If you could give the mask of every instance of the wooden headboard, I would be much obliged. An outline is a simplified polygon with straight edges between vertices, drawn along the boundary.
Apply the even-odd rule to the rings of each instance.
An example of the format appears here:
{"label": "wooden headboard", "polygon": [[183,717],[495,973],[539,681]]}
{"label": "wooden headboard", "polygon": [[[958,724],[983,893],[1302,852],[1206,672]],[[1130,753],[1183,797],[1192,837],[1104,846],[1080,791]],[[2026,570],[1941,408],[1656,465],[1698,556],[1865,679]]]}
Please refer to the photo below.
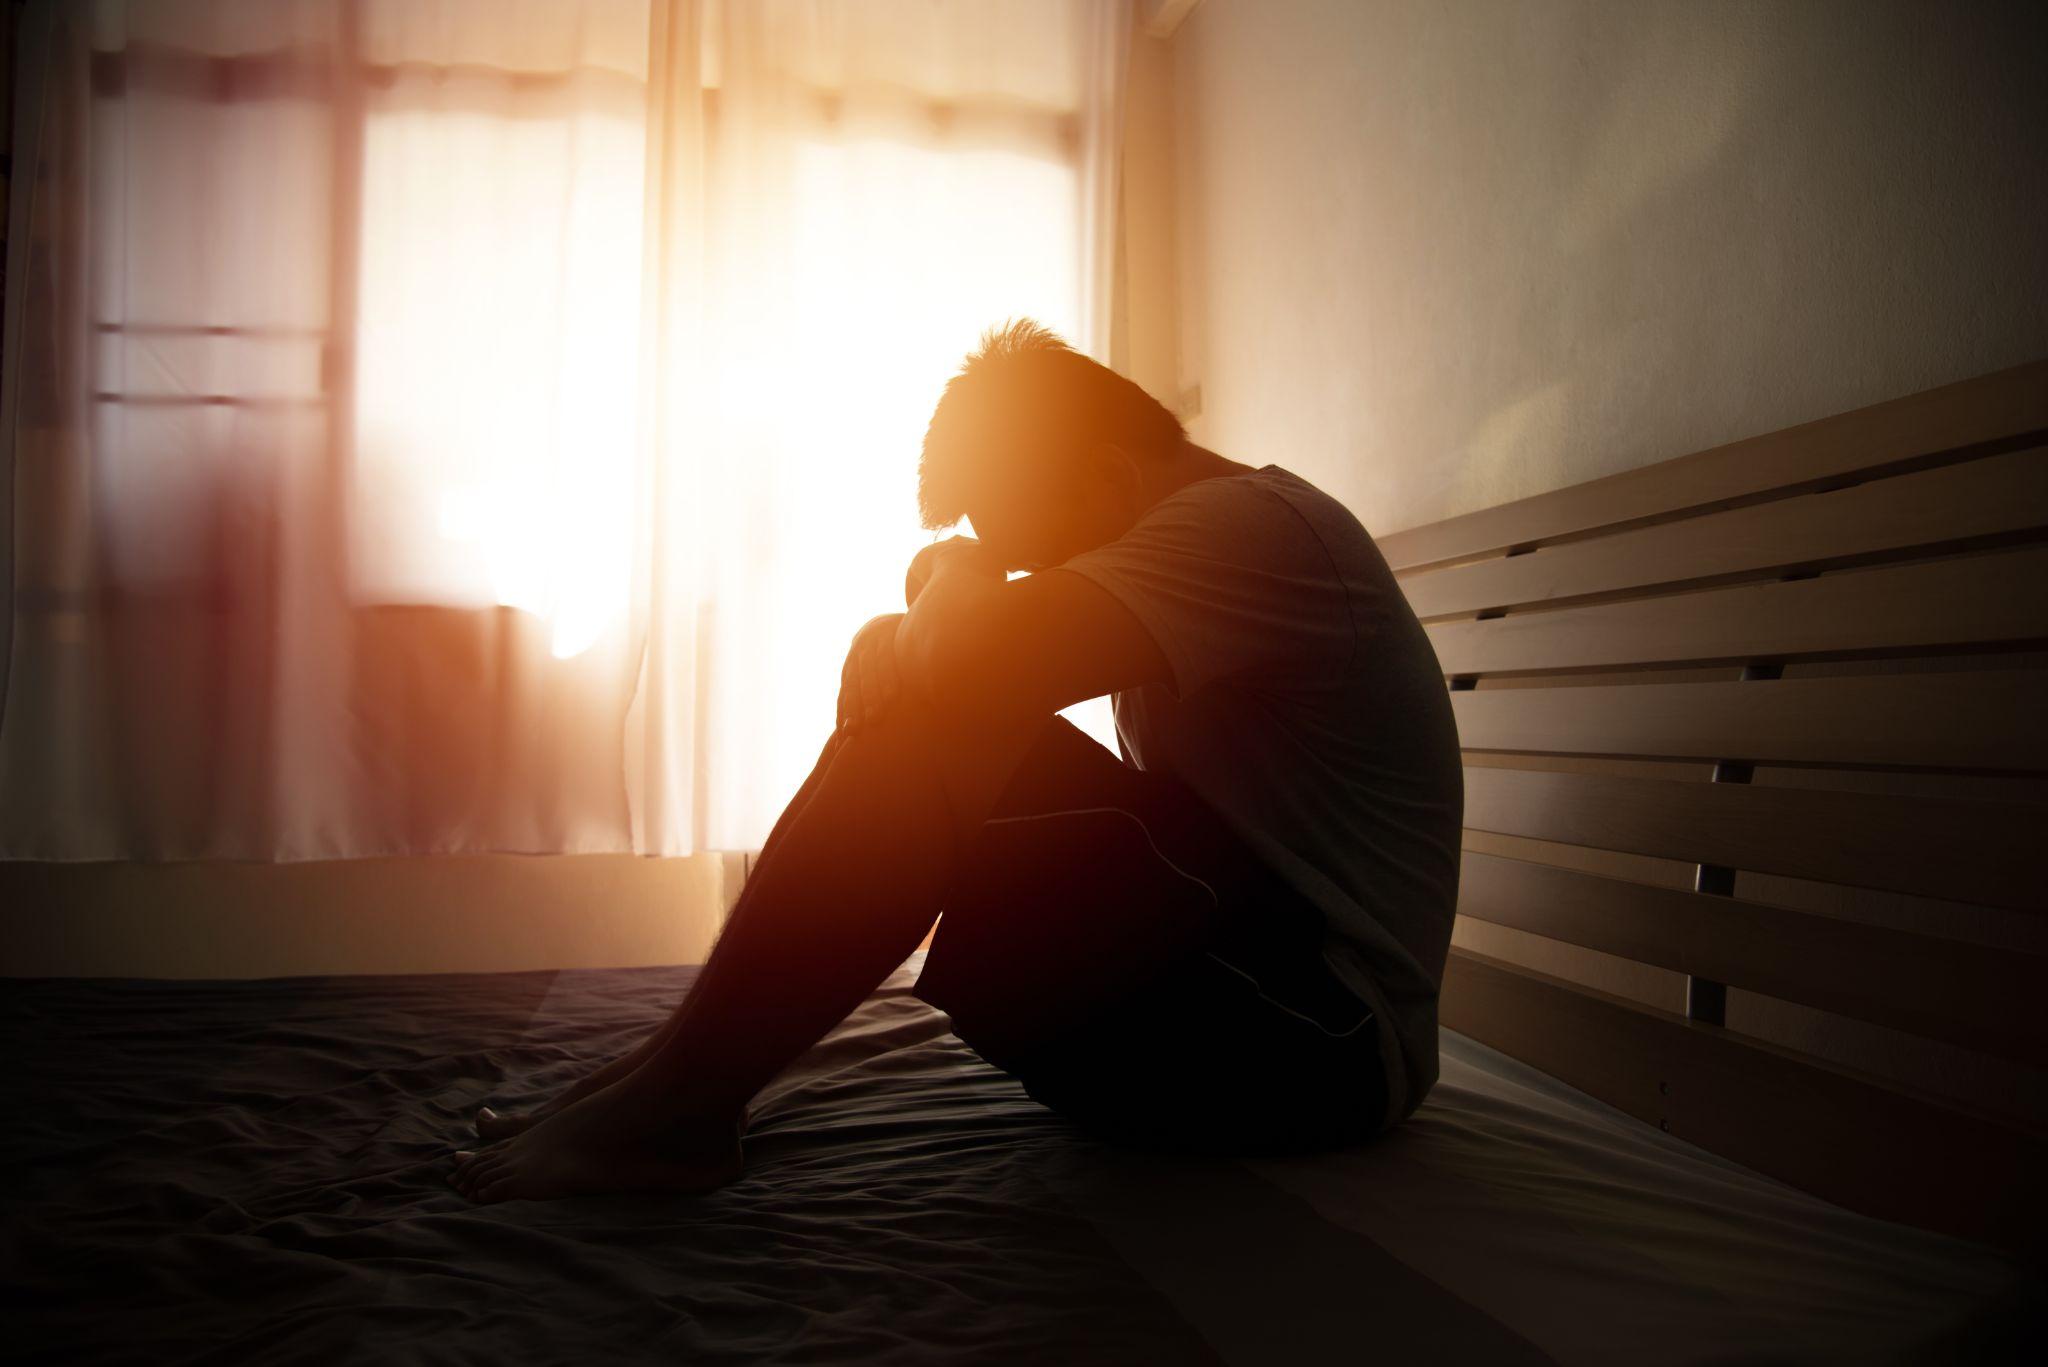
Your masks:
{"label": "wooden headboard", "polygon": [[[2048,903],[2048,361],[2003,372],[1381,538],[1380,545],[1430,634],[1452,693],[1468,767],[1460,917],[1684,975],[1682,1012],[1455,947],[1443,982],[1442,1021],[1672,1133],[1856,1210],[2038,1252],[2048,1220],[2048,1142],[2021,1109],[1964,1103],[1739,1031],[1729,1019],[1730,992],[1816,1009],[1989,1057],[2037,1087],[2048,1077],[2048,938],[2013,947],[1963,913],[1990,907],[2022,927]],[[1928,900],[1915,924],[1858,915],[1856,900],[1772,897],[1769,889],[1820,885]],[[1613,851],[1616,864],[1684,861],[1662,884],[1595,869],[1587,851]],[[1501,836],[1528,842],[1529,859],[1471,849]]]}

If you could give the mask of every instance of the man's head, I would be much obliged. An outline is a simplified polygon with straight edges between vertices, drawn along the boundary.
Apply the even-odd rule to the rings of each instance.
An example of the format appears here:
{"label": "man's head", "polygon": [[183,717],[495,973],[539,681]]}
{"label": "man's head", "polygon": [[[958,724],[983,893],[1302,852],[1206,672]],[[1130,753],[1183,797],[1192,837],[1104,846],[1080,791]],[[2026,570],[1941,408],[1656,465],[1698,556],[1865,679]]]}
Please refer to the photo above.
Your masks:
{"label": "man's head", "polygon": [[970,518],[977,536],[1009,567],[1026,569],[1051,565],[1123,535],[1149,503],[1147,470],[1179,456],[1185,433],[1174,415],[1132,382],[1069,347],[1050,331],[1026,319],[989,332],[946,387],[926,430],[919,470],[918,494],[923,525],[936,530]]}

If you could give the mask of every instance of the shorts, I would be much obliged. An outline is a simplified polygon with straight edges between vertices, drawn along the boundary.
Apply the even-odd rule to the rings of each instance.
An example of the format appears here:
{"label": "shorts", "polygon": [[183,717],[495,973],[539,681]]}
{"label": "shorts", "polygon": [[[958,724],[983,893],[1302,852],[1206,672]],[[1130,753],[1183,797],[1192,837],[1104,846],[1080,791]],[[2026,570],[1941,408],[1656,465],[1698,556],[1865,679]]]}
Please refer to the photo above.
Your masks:
{"label": "shorts", "polygon": [[964,857],[914,992],[951,1017],[955,1032],[988,1061],[1018,1077],[1031,1096],[1102,1138],[1141,1147],[1229,1154],[1304,1152],[1360,1142],[1383,1127],[1387,1090],[1372,1010],[1333,976],[1322,958],[1323,918],[1315,907],[1278,877],[1193,791],[1172,777],[1130,767],[1063,719],[1053,718],[1038,736]]}

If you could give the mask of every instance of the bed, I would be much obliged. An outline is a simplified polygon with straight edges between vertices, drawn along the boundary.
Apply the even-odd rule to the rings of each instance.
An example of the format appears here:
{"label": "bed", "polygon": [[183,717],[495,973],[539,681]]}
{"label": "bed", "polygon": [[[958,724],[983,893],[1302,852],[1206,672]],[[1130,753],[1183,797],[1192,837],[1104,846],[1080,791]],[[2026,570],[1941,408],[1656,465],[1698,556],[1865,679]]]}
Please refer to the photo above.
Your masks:
{"label": "bed", "polygon": [[915,957],[761,1099],[741,1181],[705,1196],[604,1198],[474,1207],[444,1184],[449,1152],[477,1103],[541,1098],[658,1023],[694,968],[231,981],[16,980],[7,984],[5,1034],[21,1092],[4,1140],[11,1185],[4,1279],[10,1354],[24,1361],[813,1362],[1117,1363],[1943,1361],[1986,1355],[2039,1327],[2027,1271],[1985,1247],[1853,1214],[1692,1147],[1455,1033],[1444,1036],[1442,1081],[1407,1128],[1360,1149],[1289,1160],[1204,1161],[1106,1148],[1077,1134],[951,1035],[946,1018],[909,994]]}
{"label": "bed", "polygon": [[2048,1329],[2040,1270],[2048,1239],[2048,916],[2036,854],[2048,808],[2048,364],[2042,362],[1378,539],[1444,665],[1466,755],[1466,837],[1457,934],[1443,981],[1441,1080],[1409,1123],[1373,1145],[1308,1158],[1227,1162],[1117,1151],[1083,1139],[970,1051],[909,991],[915,958],[760,1098],[742,1180],[713,1194],[471,1206],[443,1182],[475,1106],[535,1101],[636,1040],[688,988],[693,968],[214,982],[16,979],[0,995],[14,1104],[0,1148],[7,1170],[4,1284],[10,1354],[35,1361],[1298,1363],[1954,1362],[2023,1359]]}

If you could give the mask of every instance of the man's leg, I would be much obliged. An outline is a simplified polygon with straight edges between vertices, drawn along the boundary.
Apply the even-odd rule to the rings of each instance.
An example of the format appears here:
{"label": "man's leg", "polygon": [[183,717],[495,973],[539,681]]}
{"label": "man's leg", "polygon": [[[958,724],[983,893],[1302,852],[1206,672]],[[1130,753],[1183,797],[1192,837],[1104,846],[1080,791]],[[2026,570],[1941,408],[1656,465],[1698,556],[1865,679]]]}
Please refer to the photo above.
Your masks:
{"label": "man's leg", "polygon": [[760,862],[666,1036],[637,1069],[513,1138],[461,1158],[454,1181],[466,1193],[485,1201],[644,1187],[702,1187],[723,1180],[737,1170],[736,1127],[751,1096],[849,1013],[915,948],[943,906],[956,863],[1047,718],[999,731],[905,696],[883,719],[852,732],[829,751],[810,797]]}
{"label": "man's leg", "polygon": [[[683,1015],[680,1006],[640,1044],[591,1072],[542,1105],[524,1113],[500,1113],[488,1106],[480,1108],[474,1122],[479,1137],[491,1142],[523,1132],[538,1121],[630,1074],[665,1044],[679,1026]],[[757,865],[767,860],[810,800],[837,751],[851,733],[843,727],[832,732],[813,768],[778,818],[756,859]]]}
{"label": "man's leg", "polygon": [[1386,1102],[1378,1035],[1370,1008],[1334,977],[1322,956],[1324,917],[1190,788],[1169,775],[1132,768],[1063,723],[1032,747],[958,872],[915,993],[951,1015],[954,1032],[992,1063],[1019,1078],[1027,1093],[1099,1137],[1143,1147],[1205,1153],[1267,1154],[1312,1151],[1359,1142],[1381,1128]]}

